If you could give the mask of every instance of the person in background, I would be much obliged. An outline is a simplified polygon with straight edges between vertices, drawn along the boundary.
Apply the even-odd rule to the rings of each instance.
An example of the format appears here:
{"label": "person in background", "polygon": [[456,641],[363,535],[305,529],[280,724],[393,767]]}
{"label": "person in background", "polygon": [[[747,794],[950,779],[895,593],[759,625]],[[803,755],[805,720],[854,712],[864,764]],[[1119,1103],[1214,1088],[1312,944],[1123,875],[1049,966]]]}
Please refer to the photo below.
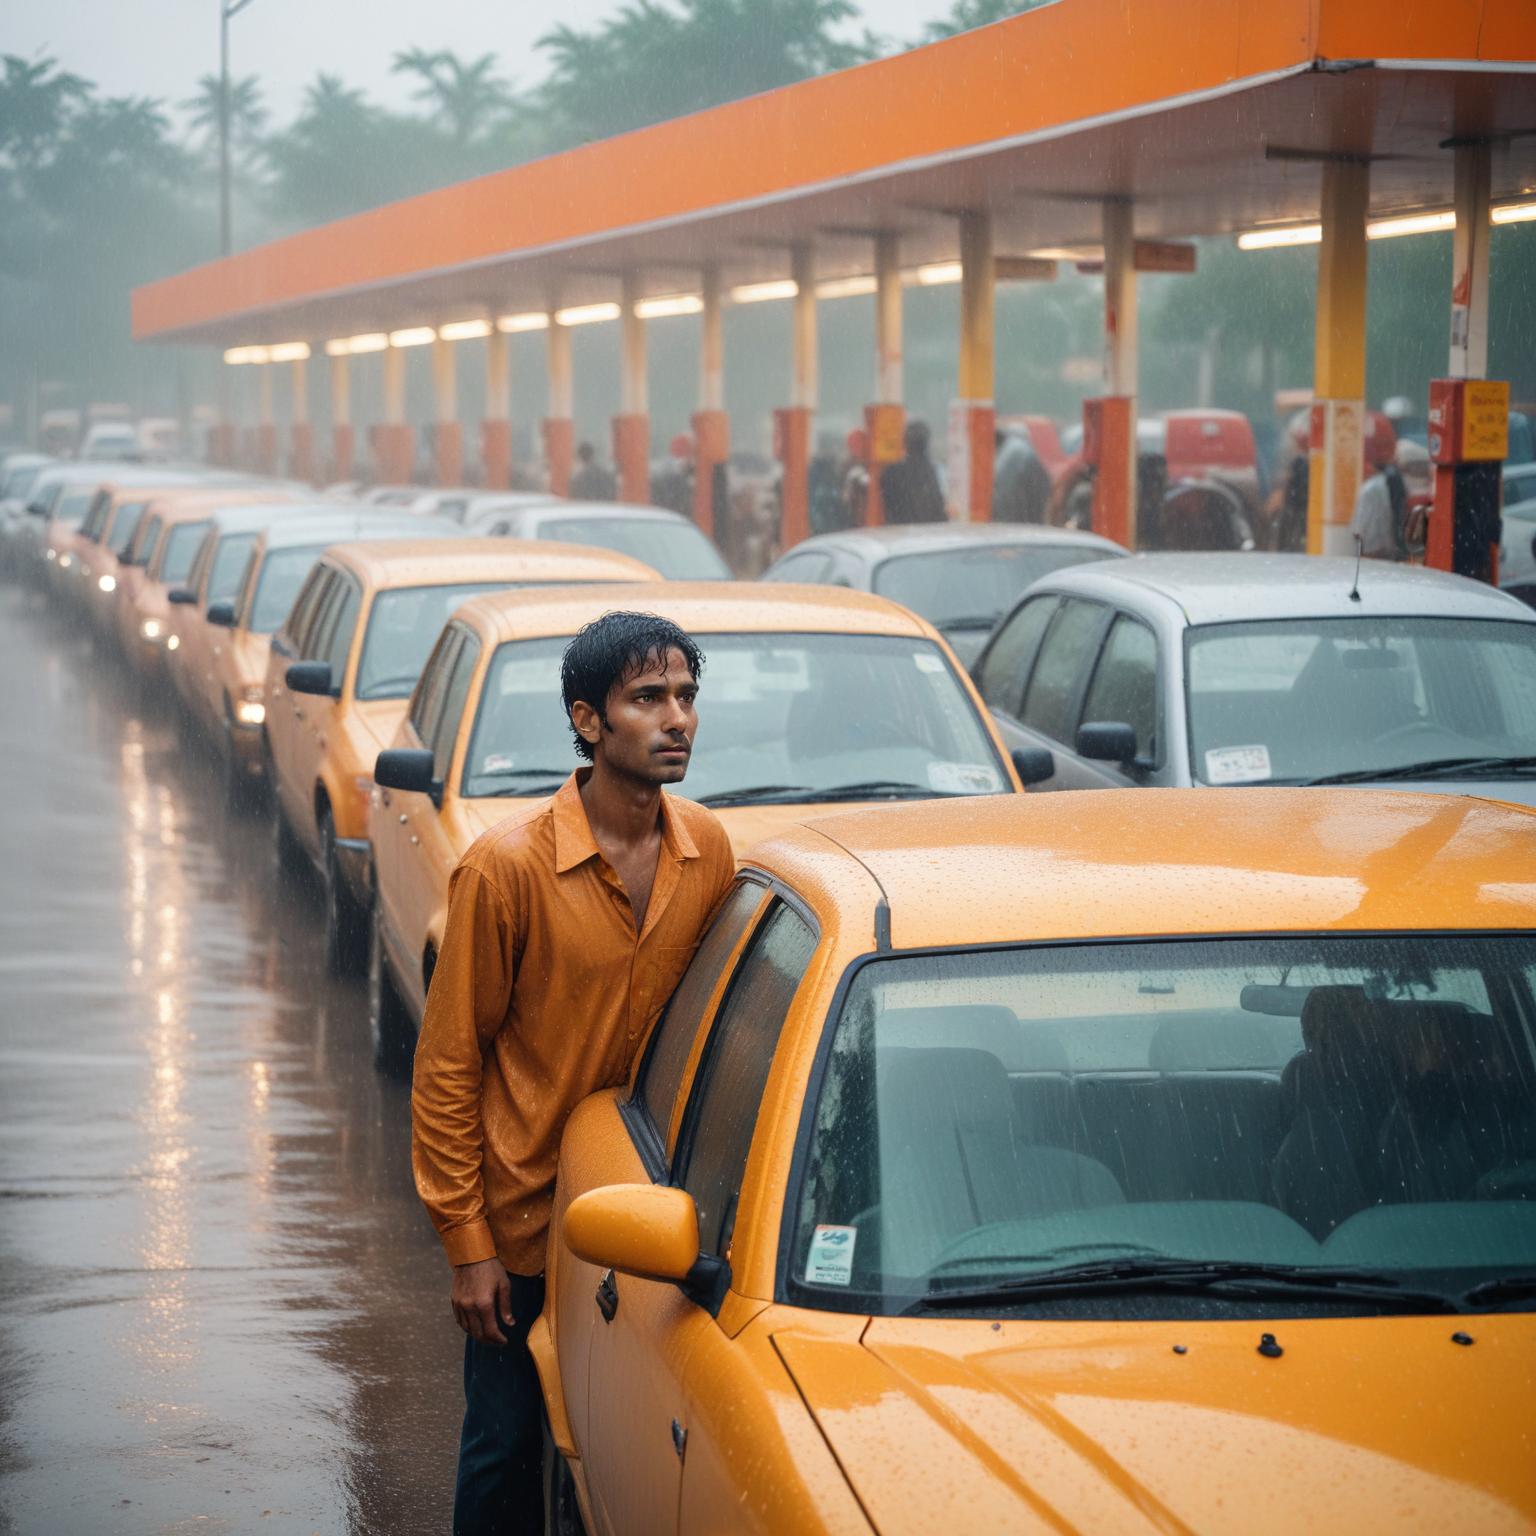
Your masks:
{"label": "person in background", "polygon": [[1405,524],[1407,505],[1407,490],[1396,460],[1396,434],[1387,418],[1373,411],[1370,415],[1366,447],[1367,465],[1374,471],[1363,482],[1359,490],[1351,524],[1351,534],[1360,541],[1360,551],[1365,558],[1403,562],[1410,557]]}
{"label": "person in background", "polygon": [[942,522],[946,516],[944,495],[937,472],[929,456],[930,431],[925,421],[913,420],[907,424],[904,434],[905,457],[881,471],[880,485],[885,521],[891,525]]}
{"label": "person in background", "polygon": [[672,622],[652,614],[611,612],[582,629],[563,654],[561,693],[581,765],[554,796],[488,830],[467,850],[451,876],[446,924],[416,1050],[412,1094],[414,1180],[452,1266],[451,1309],[466,1337],[463,1376],[466,1401],[452,1527],[455,1536],[542,1532],[542,1392],[526,1340],[544,1304],[547,1234],[561,1135],[570,1113],[591,1093],[623,1084],[654,1020],[681,977],[710,917],[733,883],[734,859],[728,837],[711,810],[661,791],[686,775],[698,721],[696,698],[704,658],[691,638]]}
{"label": "person in background", "polygon": [[1026,523],[1038,524],[1044,522],[1052,488],[1051,476],[1030,442],[1020,432],[999,430],[995,433],[995,455],[992,503],[992,517],[995,522]]}
{"label": "person in background", "polygon": [[1310,412],[1296,412],[1287,429],[1287,455],[1282,472],[1277,475],[1265,509],[1269,527],[1269,547],[1282,552],[1304,552],[1307,546],[1308,507],[1310,474],[1309,430]]}
{"label": "person in background", "polygon": [[865,525],[868,503],[869,474],[867,433],[860,427],[849,431],[845,440],[844,462],[841,477],[840,492],[843,505],[844,526],[857,528]]}
{"label": "person in background", "polygon": [[815,535],[838,531],[846,526],[844,502],[841,493],[837,438],[833,432],[820,432],[817,437],[815,452],[808,465],[808,514],[811,533]]}
{"label": "person in background", "polygon": [[617,482],[613,473],[598,461],[594,445],[589,441],[583,441],[577,446],[576,454],[578,465],[572,476],[570,487],[570,499],[581,501],[613,501],[617,494]]}

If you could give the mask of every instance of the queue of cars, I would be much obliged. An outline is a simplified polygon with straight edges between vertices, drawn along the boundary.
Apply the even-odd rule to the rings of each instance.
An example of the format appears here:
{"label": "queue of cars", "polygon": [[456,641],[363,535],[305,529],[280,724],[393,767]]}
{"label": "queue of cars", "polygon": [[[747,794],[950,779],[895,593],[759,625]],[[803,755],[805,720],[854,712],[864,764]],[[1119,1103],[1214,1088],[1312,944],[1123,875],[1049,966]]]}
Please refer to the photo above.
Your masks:
{"label": "queue of cars", "polygon": [[[531,1337],[548,1411],[549,1530],[567,1533],[1008,1530],[1526,1530],[1536,1521],[1536,1475],[1526,1432],[1536,1237],[1536,614],[1469,581],[1364,562],[1207,555],[1140,557],[1063,530],[927,529],[809,541],[762,583],[682,582],[611,547],[481,535],[483,520],[430,507],[347,505],[282,486],[98,477],[47,486],[50,593],[185,701],[188,730],[216,750],[239,802],[264,781],[282,857],[320,875],[331,964],[367,968],[367,1014],[381,1065],[405,1067],[430,983],[452,866],[476,835],[551,793],[577,763],[557,693],[561,651],[580,625],[616,607],[662,612],[697,637],[706,656],[700,739],[686,793],[719,811],[739,856],[738,875],[626,1082],[577,1109],[562,1141],[544,1312]],[[946,635],[975,650],[973,681]]]}

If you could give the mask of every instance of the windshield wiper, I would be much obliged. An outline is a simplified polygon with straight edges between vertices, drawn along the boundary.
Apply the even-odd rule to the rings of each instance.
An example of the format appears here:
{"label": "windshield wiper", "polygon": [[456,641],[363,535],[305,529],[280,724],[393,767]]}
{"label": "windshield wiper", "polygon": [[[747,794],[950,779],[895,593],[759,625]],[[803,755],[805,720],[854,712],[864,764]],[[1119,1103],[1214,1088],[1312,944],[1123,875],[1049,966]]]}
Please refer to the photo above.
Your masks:
{"label": "windshield wiper", "polygon": [[964,615],[935,621],[935,626],[942,631],[953,629],[991,629],[997,622],[1000,615],[996,613],[984,615]]}
{"label": "windshield wiper", "polygon": [[807,798],[811,793],[807,786],[799,785],[768,784],[714,792],[699,797],[698,803],[707,806]]}
{"label": "windshield wiper", "polygon": [[1190,1261],[1175,1259],[1138,1259],[1087,1263],[976,1287],[937,1288],[916,1299],[909,1310],[940,1310],[990,1304],[1006,1305],[1056,1297],[1120,1293],[1215,1294],[1237,1297],[1310,1296],[1314,1298],[1364,1300],[1403,1312],[1457,1313],[1463,1309],[1460,1299],[1438,1292],[1405,1288],[1389,1276],[1359,1269],[1317,1269],[1304,1266],[1234,1261]]}
{"label": "windshield wiper", "polygon": [[470,798],[529,797],[556,792],[569,776],[567,770],[556,767],[529,767],[504,769],[475,775],[478,781],[508,779],[518,780],[539,779],[547,782],[530,785],[520,782],[500,788],[476,788]]}
{"label": "windshield wiper", "polygon": [[1421,761],[1396,767],[1354,770],[1318,777],[1304,781],[1307,786],[1410,779],[1427,779],[1441,777],[1496,777],[1506,774],[1520,774],[1536,771],[1536,755],[1510,756],[1451,757]]}
{"label": "windshield wiper", "polygon": [[932,798],[963,797],[968,791],[941,791],[928,786],[900,780],[873,779],[838,785],[813,791],[815,800],[829,802],[849,800],[892,798]]}
{"label": "windshield wiper", "polygon": [[535,798],[555,793],[563,786],[564,779],[542,783],[509,785],[489,790],[476,790],[470,798]]}
{"label": "windshield wiper", "polygon": [[1508,1301],[1536,1297],[1536,1275],[1518,1275],[1504,1277],[1479,1284],[1466,1291],[1460,1298],[1463,1304],[1469,1307],[1476,1307]]}

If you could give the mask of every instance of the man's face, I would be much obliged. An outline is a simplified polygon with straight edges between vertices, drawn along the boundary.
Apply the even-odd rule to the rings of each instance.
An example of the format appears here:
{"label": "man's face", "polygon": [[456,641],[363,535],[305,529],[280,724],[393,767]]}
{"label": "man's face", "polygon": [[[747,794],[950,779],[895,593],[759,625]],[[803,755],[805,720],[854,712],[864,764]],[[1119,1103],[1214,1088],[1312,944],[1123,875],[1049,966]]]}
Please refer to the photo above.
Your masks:
{"label": "man's face", "polygon": [[663,669],[655,665],[626,679],[612,690],[606,704],[606,729],[594,712],[579,703],[573,708],[573,720],[608,770],[650,786],[682,782],[686,774],[697,725],[696,699],[698,686],[680,650],[668,648]]}

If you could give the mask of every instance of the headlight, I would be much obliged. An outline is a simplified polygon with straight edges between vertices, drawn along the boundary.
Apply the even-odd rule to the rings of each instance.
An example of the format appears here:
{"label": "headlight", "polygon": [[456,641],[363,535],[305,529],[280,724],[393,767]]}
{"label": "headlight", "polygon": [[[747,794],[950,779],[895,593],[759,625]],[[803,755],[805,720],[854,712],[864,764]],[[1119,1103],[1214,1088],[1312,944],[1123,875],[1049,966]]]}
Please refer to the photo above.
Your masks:
{"label": "headlight", "polygon": [[146,641],[156,642],[161,639],[163,632],[163,626],[160,620],[153,618],[143,620],[140,626],[141,635]]}
{"label": "headlight", "polygon": [[104,593],[110,593],[115,590],[117,583],[115,577],[110,574],[104,574],[98,578],[97,584],[100,591]]}
{"label": "headlight", "polygon": [[72,558],[68,553],[64,553],[57,556],[59,566],[62,569],[68,569],[73,563]]}
{"label": "headlight", "polygon": [[48,561],[56,561],[58,557],[57,553],[52,547],[48,547],[45,552],[45,556]]}
{"label": "headlight", "polygon": [[264,703],[247,699],[237,704],[235,710],[235,717],[238,723],[248,726],[259,726],[264,724],[265,714]]}
{"label": "headlight", "polygon": [[178,635],[172,634],[166,639],[166,647],[168,651],[175,651],[179,649],[180,639]]}

